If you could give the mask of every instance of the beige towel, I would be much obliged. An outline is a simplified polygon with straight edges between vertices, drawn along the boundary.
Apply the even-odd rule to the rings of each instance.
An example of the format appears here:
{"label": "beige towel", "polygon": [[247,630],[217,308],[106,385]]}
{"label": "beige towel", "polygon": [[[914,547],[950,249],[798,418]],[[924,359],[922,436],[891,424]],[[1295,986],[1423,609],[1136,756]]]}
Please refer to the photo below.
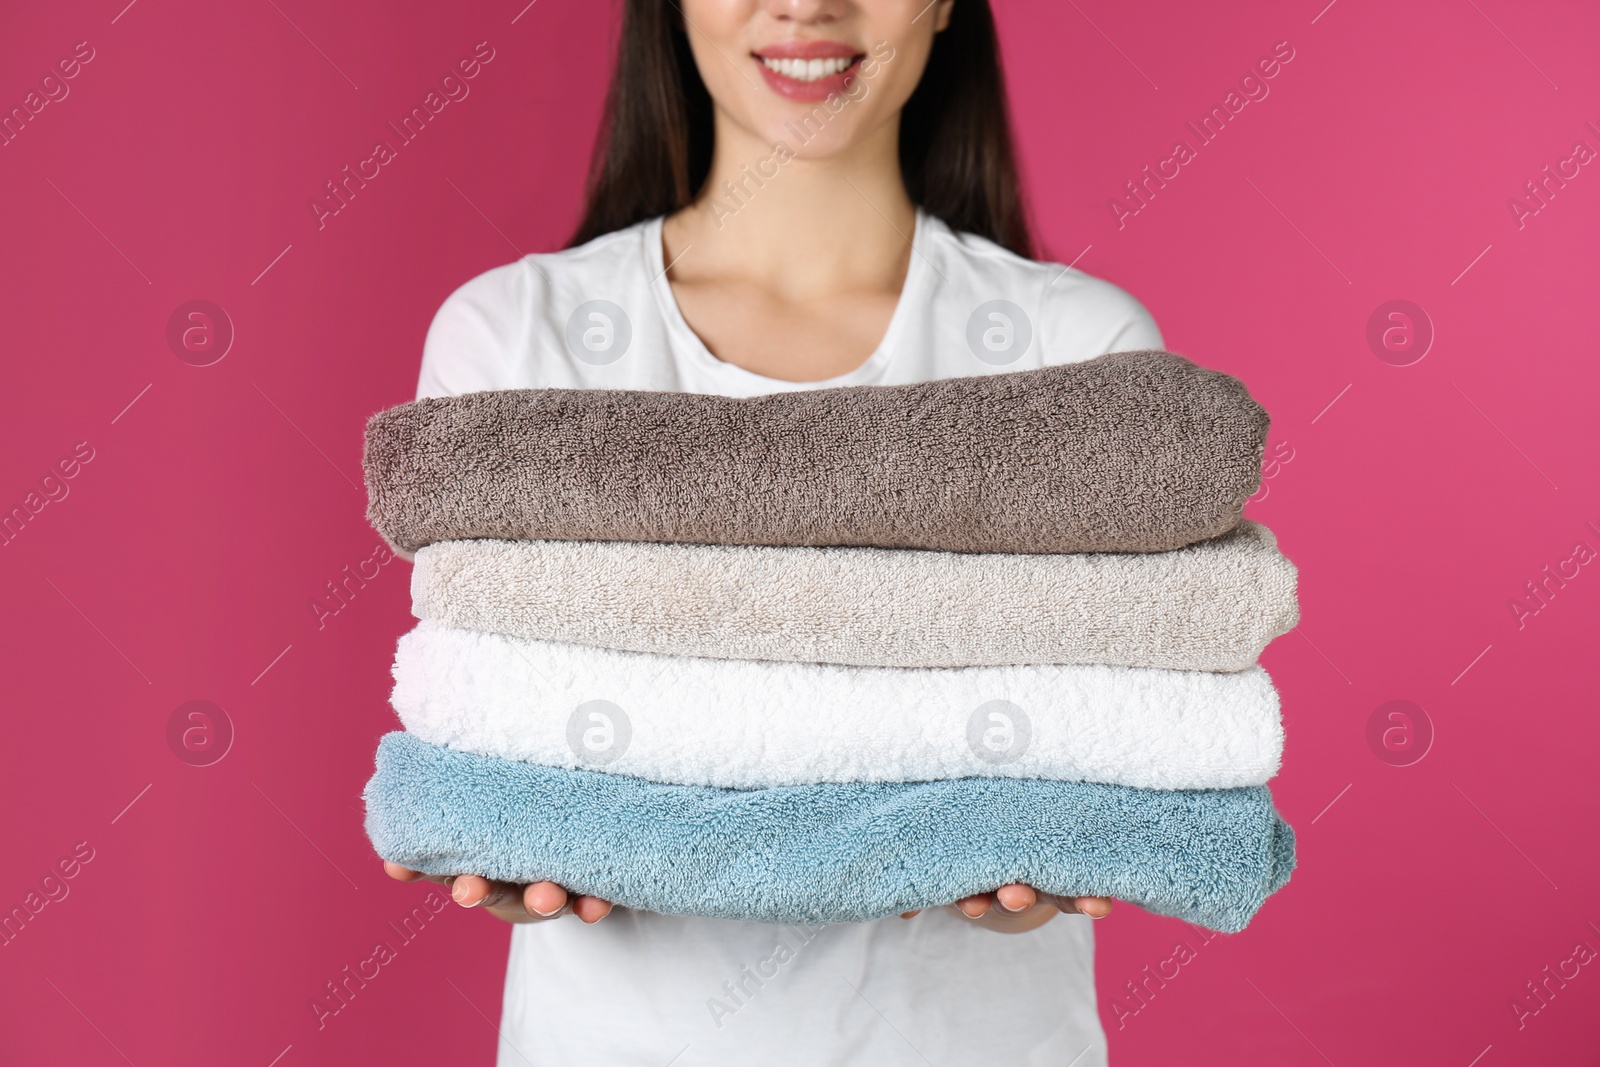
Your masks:
{"label": "beige towel", "polygon": [[1143,554],[973,554],[863,548],[785,548],[651,543],[471,540],[438,542],[417,552],[412,580],[413,610],[419,619],[479,631],[668,655],[905,667],[952,667],[1018,664],[1105,664],[1207,671],[1239,671],[1254,663],[1267,642],[1297,624],[1296,569],[1279,551],[1269,529],[1247,521],[1225,536],[1175,551]]}

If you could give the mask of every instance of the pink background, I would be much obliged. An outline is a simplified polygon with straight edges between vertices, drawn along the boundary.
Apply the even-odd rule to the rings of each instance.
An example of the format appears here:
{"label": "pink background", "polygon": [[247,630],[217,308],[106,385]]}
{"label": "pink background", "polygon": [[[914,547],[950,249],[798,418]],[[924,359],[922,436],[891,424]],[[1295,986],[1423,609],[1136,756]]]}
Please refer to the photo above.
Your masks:
{"label": "pink background", "polygon": [[[572,226],[615,31],[610,5],[554,0],[467,4],[110,2],[12,6],[0,47],[0,103],[11,108],[83,39],[95,56],[0,154],[5,220],[6,387],[0,394],[0,507],[10,510],[83,441],[94,456],[0,553],[6,729],[0,783],[6,830],[0,908],[18,907],[81,841],[94,855],[0,951],[0,1060],[80,1064],[490,1063],[508,929],[449,908],[320,1031],[308,1002],[421,901],[423,890],[385,880],[362,834],[358,796],[377,736],[394,723],[385,702],[393,640],[409,623],[406,563],[389,564],[320,628],[310,602],[375,549],[359,488],[360,431],[370,412],[410,398],[429,317],[455,285],[522,252],[556,248]],[[1190,4],[998,0],[1027,181],[1049,255],[1123,284],[1151,307],[1173,349],[1243,377],[1272,413],[1277,467],[1250,513],[1273,526],[1302,574],[1304,624],[1266,653],[1283,695],[1290,745],[1275,796],[1300,835],[1301,869],[1245,933],[1201,944],[1189,928],[1124,907],[1100,926],[1100,993],[1115,1064],[1591,1064],[1600,1053],[1600,966],[1586,966],[1518,1019],[1512,998],[1600,936],[1594,706],[1600,566],[1582,565],[1521,627],[1508,602],[1581,542],[1600,550],[1594,430],[1599,166],[1585,166],[1521,227],[1506,202],[1581,141],[1600,149],[1599,10],[1577,2],[1516,5],[1505,0]],[[307,202],[483,40],[496,56],[419,138],[319,231]],[[1108,202],[1282,40],[1295,56],[1223,132],[1120,229]],[[237,333],[225,359],[201,368],[176,359],[164,336],[173,309],[194,298],[221,305]],[[1368,316],[1394,298],[1421,305],[1437,336],[1421,362],[1394,367],[1367,345]],[[236,735],[220,763],[186,766],[167,744],[168,718],[193,698],[221,705]],[[1367,740],[1373,710],[1395,698],[1420,705],[1436,736],[1420,763],[1392,766]],[[1141,1003],[1124,988],[1182,939],[1195,957]]]}

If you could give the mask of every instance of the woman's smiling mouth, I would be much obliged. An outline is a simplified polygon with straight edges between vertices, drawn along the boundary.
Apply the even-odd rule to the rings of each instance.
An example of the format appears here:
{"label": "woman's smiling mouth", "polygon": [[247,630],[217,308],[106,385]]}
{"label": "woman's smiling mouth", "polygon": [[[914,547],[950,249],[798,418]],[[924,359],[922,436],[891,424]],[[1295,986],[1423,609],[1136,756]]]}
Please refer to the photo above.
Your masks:
{"label": "woman's smiling mouth", "polygon": [[844,92],[864,54],[840,42],[812,40],[791,40],[763,48],[752,54],[769,86],[783,96],[798,100],[824,100],[831,94]]}

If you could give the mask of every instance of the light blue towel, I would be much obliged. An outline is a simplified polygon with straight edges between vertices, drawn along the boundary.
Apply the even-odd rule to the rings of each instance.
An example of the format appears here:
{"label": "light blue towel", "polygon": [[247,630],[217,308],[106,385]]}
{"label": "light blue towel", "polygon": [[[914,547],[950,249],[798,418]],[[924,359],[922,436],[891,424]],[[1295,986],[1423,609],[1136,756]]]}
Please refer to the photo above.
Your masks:
{"label": "light blue towel", "polygon": [[947,903],[1018,881],[1052,894],[1109,896],[1226,933],[1242,929],[1268,896],[1286,882],[1294,865],[1294,831],[1275,813],[1267,787],[1176,791],[1029,779],[971,778],[915,783],[840,783],[741,790],[659,784],[601,772],[548,767],[445,749],[394,731],[379,742],[376,773],[365,788],[367,833],[382,858],[435,875],[472,873],[520,884],[543,879],[626,906],[666,913],[793,924],[866,921]]}

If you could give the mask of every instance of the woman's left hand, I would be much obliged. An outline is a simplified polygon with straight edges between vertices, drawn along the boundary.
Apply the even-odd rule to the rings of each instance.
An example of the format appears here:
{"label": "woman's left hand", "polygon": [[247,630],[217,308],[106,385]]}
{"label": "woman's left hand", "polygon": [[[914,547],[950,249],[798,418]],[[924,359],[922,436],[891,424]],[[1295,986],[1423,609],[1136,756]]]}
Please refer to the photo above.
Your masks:
{"label": "woman's left hand", "polygon": [[[967,897],[949,906],[955,913],[977,925],[999,932],[1026,932],[1042,926],[1058,913],[1083,914],[1099,919],[1110,913],[1114,901],[1103,897],[1062,897],[1044,894],[1025,884],[1008,884],[991,893],[982,893]],[[920,912],[913,911],[902,914],[902,918],[910,918]]]}

